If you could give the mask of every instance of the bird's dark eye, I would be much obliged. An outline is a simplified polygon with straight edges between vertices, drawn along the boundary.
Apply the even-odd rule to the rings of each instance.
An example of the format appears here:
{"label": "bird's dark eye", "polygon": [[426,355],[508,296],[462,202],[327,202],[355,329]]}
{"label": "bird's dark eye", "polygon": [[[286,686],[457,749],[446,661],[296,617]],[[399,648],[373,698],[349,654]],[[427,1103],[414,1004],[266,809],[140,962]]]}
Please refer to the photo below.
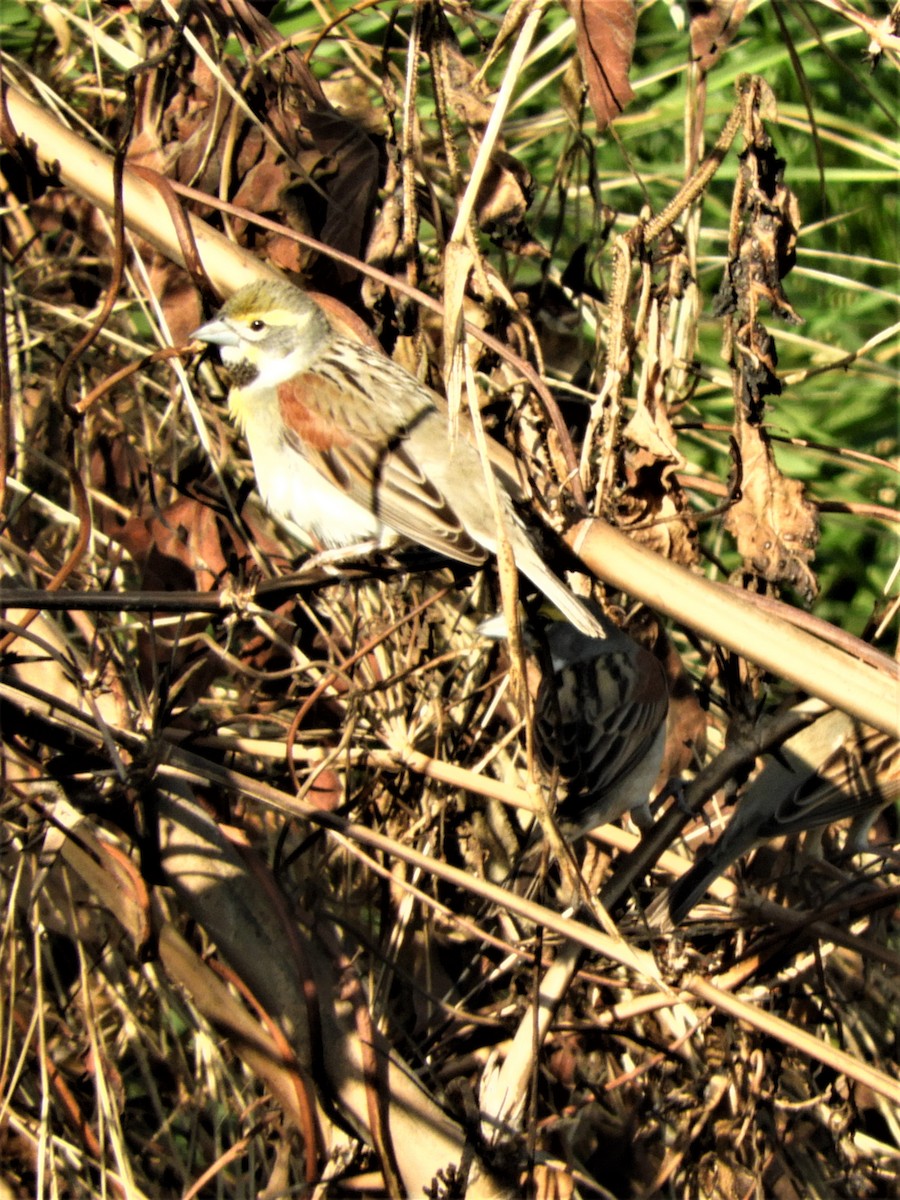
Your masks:
{"label": "bird's dark eye", "polygon": [[251,322],[249,327],[252,332],[260,332],[266,328],[266,323],[261,319],[256,319]]}

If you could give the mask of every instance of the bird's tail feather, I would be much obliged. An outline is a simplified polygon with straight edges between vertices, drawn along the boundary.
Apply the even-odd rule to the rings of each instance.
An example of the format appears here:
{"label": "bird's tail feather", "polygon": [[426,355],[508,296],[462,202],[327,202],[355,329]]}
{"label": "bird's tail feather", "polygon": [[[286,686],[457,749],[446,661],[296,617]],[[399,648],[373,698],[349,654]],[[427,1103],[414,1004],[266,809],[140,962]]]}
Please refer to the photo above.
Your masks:
{"label": "bird's tail feather", "polygon": [[607,628],[596,615],[591,612],[584,602],[575,595],[566,584],[553,573],[530,544],[524,545],[517,543],[514,548],[517,567],[528,578],[574,627],[587,636],[604,639],[608,636]]}

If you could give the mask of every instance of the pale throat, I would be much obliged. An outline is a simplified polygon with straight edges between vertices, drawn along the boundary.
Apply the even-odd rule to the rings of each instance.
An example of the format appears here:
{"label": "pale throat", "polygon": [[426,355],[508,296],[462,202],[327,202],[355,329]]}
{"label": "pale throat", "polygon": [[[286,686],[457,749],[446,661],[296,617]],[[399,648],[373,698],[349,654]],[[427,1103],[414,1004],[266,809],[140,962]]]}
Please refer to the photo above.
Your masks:
{"label": "pale throat", "polygon": [[[243,346],[221,346],[220,353],[224,365],[241,380],[239,386],[252,386],[256,388],[274,389],[291,378],[306,371],[313,356],[307,348],[299,347],[286,354],[277,353],[271,354],[256,346],[248,356],[247,347]],[[249,377],[251,367],[253,371],[252,382]]]}

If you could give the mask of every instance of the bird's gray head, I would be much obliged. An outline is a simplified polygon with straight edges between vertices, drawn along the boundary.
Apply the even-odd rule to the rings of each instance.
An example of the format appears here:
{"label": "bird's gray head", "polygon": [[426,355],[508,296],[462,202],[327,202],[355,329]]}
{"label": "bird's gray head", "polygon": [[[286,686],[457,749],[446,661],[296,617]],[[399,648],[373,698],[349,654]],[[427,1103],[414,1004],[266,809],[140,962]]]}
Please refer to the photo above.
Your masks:
{"label": "bird's gray head", "polygon": [[332,335],[331,327],[319,306],[301,290],[285,282],[265,280],[254,282],[242,288],[224,304],[218,315],[195,331],[193,337],[219,347],[223,363],[230,368],[240,386],[245,386],[252,381],[261,386],[273,387],[297,374],[307,370]]}

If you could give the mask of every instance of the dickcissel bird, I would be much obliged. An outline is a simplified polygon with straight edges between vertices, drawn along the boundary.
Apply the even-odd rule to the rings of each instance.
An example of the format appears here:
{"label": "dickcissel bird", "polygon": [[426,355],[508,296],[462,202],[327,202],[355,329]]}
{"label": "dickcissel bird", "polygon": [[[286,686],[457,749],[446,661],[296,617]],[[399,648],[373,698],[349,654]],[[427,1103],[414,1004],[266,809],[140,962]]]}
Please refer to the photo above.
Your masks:
{"label": "dickcissel bird", "polygon": [[569,624],[554,622],[547,633],[552,670],[543,675],[534,706],[534,743],[546,771],[558,773],[566,791],[557,809],[557,820],[581,834],[632,811],[640,826],[650,825],[649,796],[660,770],[665,744],[668,691],[665,673],[660,660],[607,619],[603,619],[606,637],[587,636]]}
{"label": "dickcissel bird", "polygon": [[[587,635],[562,620],[550,620],[542,631],[529,626],[523,629],[526,648],[542,670],[534,698],[533,727],[535,751],[544,771],[561,783],[556,817],[565,834],[577,836],[631,812],[642,827],[650,824],[649,797],[661,767],[666,738],[666,720],[669,701],[666,674],[660,661],[589,601],[592,614],[604,631],[603,638]],[[482,623],[480,633],[492,638],[508,636],[503,616]]]}
{"label": "dickcissel bird", "polygon": [[[388,530],[461,562],[478,565],[497,549],[497,528],[486,494],[482,462],[473,439],[463,428],[452,442],[436,394],[399,365],[376,350],[337,333],[318,304],[298,288],[284,282],[267,280],[243,286],[193,337],[217,346],[231,377],[228,406],[231,417],[247,437],[260,493],[270,510],[316,536],[328,548],[381,539]],[[581,632],[603,638],[604,630],[576,596],[547,566],[513,507],[511,480],[494,470],[506,529],[518,568]]]}
{"label": "dickcissel bird", "polygon": [[900,798],[900,741],[855,720],[843,711],[830,710],[791,738],[768,761],[745,793],[723,835],[692,868],[654,902],[647,915],[653,928],[670,929],[684,919],[714,880],[742,855],[768,840],[812,830],[843,819],[853,818],[847,846],[862,851],[869,825],[881,809]]}

